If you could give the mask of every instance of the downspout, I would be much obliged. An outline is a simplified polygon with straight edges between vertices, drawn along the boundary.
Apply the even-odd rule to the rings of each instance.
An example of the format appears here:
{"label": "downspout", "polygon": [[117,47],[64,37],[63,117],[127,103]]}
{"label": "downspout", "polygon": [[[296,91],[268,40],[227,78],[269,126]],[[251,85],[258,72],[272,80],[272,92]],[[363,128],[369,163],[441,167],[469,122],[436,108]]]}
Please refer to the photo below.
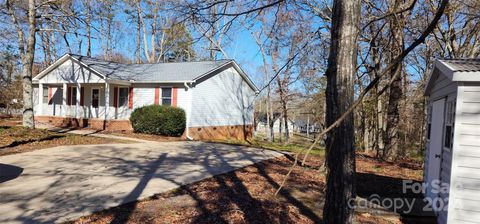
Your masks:
{"label": "downspout", "polygon": [[186,128],[185,132],[186,134],[186,138],[189,140],[193,140],[193,138],[189,136],[189,126],[191,114],[191,106],[192,102],[191,87],[186,83],[188,82],[184,82],[184,85],[187,90],[188,98],[186,113]]}

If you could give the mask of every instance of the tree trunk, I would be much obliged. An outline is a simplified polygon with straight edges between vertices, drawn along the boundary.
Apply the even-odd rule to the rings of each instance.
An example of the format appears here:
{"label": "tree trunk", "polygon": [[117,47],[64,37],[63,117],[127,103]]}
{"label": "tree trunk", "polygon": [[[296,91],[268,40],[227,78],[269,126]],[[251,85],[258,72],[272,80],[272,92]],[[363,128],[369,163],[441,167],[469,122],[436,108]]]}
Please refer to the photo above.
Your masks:
{"label": "tree trunk", "polygon": [[211,18],[213,22],[211,26],[210,36],[209,53],[210,54],[209,56],[211,60],[215,60],[216,58],[216,47],[214,41],[215,41],[215,37],[217,30],[216,31],[217,21],[217,5],[215,4],[212,8],[212,14],[211,12],[212,17],[213,18]]}
{"label": "tree trunk", "polygon": [[22,76],[23,98],[23,127],[33,128],[35,127],[34,120],[33,106],[32,83],[32,73],[34,58],[35,50],[35,46],[36,18],[36,11],[35,0],[29,0],[28,5],[28,37],[26,45],[24,49],[23,40],[24,33],[17,30],[19,37],[19,46],[21,54],[23,66]]}
{"label": "tree trunk", "polygon": [[[355,64],[357,57],[357,42],[360,10],[360,0],[333,0],[332,16],[331,43],[326,74],[327,78],[326,100],[327,100],[326,123],[328,127],[335,122],[352,105],[354,96]],[[354,132],[354,118],[352,113],[336,128],[335,128],[327,135],[326,144],[327,151],[326,158],[328,172],[327,177],[326,196],[323,214],[324,223],[352,223],[354,211],[352,206],[348,205],[355,199],[355,154],[354,143],[355,139]]]}
{"label": "tree trunk", "polygon": [[269,112],[268,116],[270,117],[269,122],[269,140],[270,142],[274,142],[275,141],[274,126],[274,120],[275,122],[274,114],[272,106],[271,98],[270,95],[271,91],[270,86],[267,86],[267,101],[268,105],[267,105],[269,108]]}
{"label": "tree trunk", "polygon": [[[283,121],[284,129],[285,143],[288,143],[289,139],[288,121],[287,102],[284,84],[280,79],[278,75],[277,77],[277,82],[279,90],[280,96],[280,102],[281,104]],[[280,134],[281,136],[281,131]]]}
{"label": "tree trunk", "polygon": [[[378,82],[372,89],[370,94],[368,98],[366,99],[368,106],[366,117],[366,132],[364,140],[364,146],[367,152],[371,152],[373,151],[378,152],[378,135],[380,131],[378,129],[378,115],[378,111],[379,102],[378,104],[379,97],[377,96],[378,88]],[[374,80],[379,74],[380,70],[380,64],[379,53],[378,49],[377,42],[374,38],[378,31],[375,23],[370,24],[370,34],[372,39],[370,42],[371,53],[370,56],[372,65],[370,65],[368,73],[370,80]]]}
{"label": "tree trunk", "polygon": [[[385,147],[383,159],[394,160],[398,157],[400,139],[398,133],[400,117],[400,102],[402,98],[402,76],[396,74],[403,72],[402,63],[399,63],[390,70],[390,77],[397,77],[390,86],[390,92],[388,102],[387,111]],[[393,39],[391,47],[391,56],[392,60],[402,53],[404,47],[403,32],[403,17],[401,13],[396,16],[392,16],[390,20],[390,28]],[[404,0],[394,0],[392,11],[396,11]]]}
{"label": "tree trunk", "polygon": [[86,0],[88,1],[85,1],[86,7],[86,24],[87,42],[87,52],[86,50],[87,57],[91,57],[91,15],[92,17],[91,9],[91,5],[90,0]]}
{"label": "tree trunk", "polygon": [[278,138],[279,142],[282,142],[282,132],[283,124],[282,119],[283,119],[282,117],[284,116],[280,116],[278,119],[279,125],[279,136]]}
{"label": "tree trunk", "polygon": [[[141,13],[140,9],[137,4],[136,10],[137,14],[137,20],[136,41],[135,58],[136,63],[140,63],[141,61],[141,23],[141,17],[140,13]],[[140,0],[136,0],[138,1]]]}

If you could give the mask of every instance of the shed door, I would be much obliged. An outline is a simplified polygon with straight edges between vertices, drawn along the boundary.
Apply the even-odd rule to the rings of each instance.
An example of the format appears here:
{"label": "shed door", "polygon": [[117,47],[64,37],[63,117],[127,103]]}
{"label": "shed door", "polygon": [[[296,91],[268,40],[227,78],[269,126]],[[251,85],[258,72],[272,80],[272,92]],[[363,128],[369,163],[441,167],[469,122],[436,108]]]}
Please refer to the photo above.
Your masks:
{"label": "shed door", "polygon": [[443,144],[442,143],[443,132],[444,122],[445,102],[445,98],[433,102],[432,111],[432,118],[430,138],[429,147],[428,162],[427,185],[427,189],[426,196],[433,200],[439,195],[431,192],[432,188],[430,186],[432,185],[432,181],[436,180],[438,181],[440,177],[440,168]]}

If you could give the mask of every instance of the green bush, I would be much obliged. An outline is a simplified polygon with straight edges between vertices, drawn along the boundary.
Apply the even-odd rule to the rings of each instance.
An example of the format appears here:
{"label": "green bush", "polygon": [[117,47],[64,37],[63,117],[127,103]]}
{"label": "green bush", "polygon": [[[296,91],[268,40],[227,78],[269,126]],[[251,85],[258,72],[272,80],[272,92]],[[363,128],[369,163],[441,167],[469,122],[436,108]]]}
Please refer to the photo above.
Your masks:
{"label": "green bush", "polygon": [[168,106],[158,105],[143,106],[145,107],[136,108],[132,113],[130,117],[130,121],[134,130],[134,132],[152,134],[171,136],[181,136],[185,130],[186,124],[186,116],[184,110],[180,108]]}

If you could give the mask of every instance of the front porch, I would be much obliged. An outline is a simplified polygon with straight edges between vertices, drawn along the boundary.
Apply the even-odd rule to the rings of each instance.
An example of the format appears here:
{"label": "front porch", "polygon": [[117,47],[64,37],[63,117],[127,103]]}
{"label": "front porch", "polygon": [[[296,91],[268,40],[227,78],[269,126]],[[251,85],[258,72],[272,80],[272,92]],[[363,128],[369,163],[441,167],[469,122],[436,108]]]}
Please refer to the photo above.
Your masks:
{"label": "front porch", "polygon": [[97,130],[118,131],[133,131],[132,127],[129,120],[124,120],[116,119],[108,120],[92,118],[88,119],[82,118],[78,119],[78,118],[67,117],[55,116],[35,116],[36,125],[48,125],[65,128],[67,127],[72,128],[86,128],[86,127]]}
{"label": "front porch", "polygon": [[36,122],[47,123],[51,125],[62,127],[87,127],[102,130],[132,130],[131,126],[128,120],[132,109],[129,85],[125,85],[105,83],[38,83],[38,92],[37,103],[34,109]]}

